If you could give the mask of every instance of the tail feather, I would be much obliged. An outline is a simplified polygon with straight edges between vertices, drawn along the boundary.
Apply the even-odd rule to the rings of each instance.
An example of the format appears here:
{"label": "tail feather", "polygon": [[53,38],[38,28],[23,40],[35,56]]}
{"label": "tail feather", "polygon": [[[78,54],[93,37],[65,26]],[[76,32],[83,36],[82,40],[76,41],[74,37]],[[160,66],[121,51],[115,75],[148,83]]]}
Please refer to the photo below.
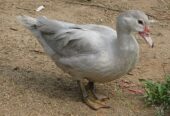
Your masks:
{"label": "tail feather", "polygon": [[24,26],[29,29],[32,29],[34,25],[35,26],[37,23],[37,19],[27,16],[23,15],[25,16],[17,16],[18,21]]}
{"label": "tail feather", "polygon": [[46,38],[43,36],[41,31],[39,27],[38,26],[42,25],[39,21],[38,19],[27,16],[17,16],[18,21],[25,27],[31,31],[37,39],[44,49],[46,53],[48,53],[50,55],[56,54],[54,52],[49,46],[45,40]]}

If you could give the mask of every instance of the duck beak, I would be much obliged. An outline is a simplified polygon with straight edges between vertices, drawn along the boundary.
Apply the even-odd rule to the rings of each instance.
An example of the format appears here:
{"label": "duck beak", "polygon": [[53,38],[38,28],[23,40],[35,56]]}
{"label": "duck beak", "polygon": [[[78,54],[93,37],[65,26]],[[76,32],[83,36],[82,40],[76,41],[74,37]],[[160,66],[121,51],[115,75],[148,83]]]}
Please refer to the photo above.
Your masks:
{"label": "duck beak", "polygon": [[153,48],[154,46],[154,44],[150,36],[149,31],[149,29],[146,25],[145,28],[143,32],[139,32],[139,35],[143,38],[144,38],[147,43]]}

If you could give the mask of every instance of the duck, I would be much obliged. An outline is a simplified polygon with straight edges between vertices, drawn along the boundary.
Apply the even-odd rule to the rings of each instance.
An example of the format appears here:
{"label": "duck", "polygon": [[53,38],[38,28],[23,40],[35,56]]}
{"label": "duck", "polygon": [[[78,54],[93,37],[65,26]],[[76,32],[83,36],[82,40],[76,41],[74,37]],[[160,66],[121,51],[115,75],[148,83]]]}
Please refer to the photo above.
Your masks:
{"label": "duck", "polygon": [[[137,33],[147,42],[151,48],[155,45],[150,36],[150,22],[148,16],[144,12],[137,10],[129,10],[124,12],[120,13],[116,20],[116,31],[110,27],[102,25],[92,24],[76,24],[68,22],[50,19],[43,16],[35,18],[25,15],[17,16],[17,18],[22,25],[31,31],[41,45],[47,55],[54,61],[57,66],[70,75],[72,79],[76,81],[80,89],[82,96],[82,100],[86,105],[95,110],[102,108],[109,108],[111,107],[103,102],[109,97],[103,95],[96,92],[95,83],[103,83],[112,81],[121,77],[129,72],[134,68],[138,61],[139,57],[139,45],[134,35]],[[85,85],[84,80],[88,81]]]}

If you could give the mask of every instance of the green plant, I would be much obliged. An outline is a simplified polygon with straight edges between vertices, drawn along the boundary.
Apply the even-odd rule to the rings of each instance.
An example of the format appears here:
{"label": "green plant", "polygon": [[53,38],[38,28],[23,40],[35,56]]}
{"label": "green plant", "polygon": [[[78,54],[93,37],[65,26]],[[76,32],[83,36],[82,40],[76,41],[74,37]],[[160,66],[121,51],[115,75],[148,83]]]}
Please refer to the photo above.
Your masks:
{"label": "green plant", "polygon": [[161,83],[159,82],[155,82],[151,80],[142,80],[143,83],[144,81],[144,86],[145,92],[146,92],[144,96],[145,100],[148,105],[154,105],[158,107],[157,110],[157,112],[158,110],[157,115],[162,116],[164,115],[165,110],[167,110],[170,106],[170,75],[168,75],[165,77],[165,81]]}

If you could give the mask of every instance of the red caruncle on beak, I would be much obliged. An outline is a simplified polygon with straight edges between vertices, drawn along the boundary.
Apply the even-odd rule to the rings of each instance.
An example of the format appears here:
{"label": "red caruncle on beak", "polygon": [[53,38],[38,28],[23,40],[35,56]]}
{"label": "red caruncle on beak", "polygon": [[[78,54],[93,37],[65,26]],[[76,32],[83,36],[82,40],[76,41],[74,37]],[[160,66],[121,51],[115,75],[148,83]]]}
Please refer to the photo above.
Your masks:
{"label": "red caruncle on beak", "polygon": [[144,38],[147,43],[153,48],[154,46],[154,44],[151,38],[149,33],[150,33],[149,27],[145,26],[144,29],[144,31],[143,32],[139,32],[139,35],[143,38]]}

